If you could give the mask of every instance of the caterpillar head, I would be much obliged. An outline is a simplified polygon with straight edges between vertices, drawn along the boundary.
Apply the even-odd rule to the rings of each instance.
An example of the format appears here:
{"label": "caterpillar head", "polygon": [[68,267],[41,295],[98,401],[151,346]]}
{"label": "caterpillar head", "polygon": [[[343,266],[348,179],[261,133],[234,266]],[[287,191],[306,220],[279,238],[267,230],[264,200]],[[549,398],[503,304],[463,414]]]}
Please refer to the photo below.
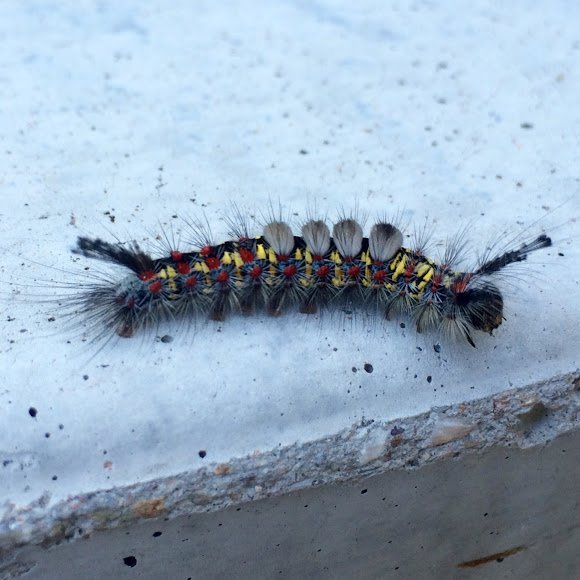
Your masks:
{"label": "caterpillar head", "polygon": [[477,330],[492,334],[493,330],[499,327],[503,319],[503,298],[501,292],[494,284],[484,283],[473,287],[466,285],[465,289],[453,294],[451,306],[447,313],[447,329],[450,334],[462,336],[473,346],[475,345],[470,335],[471,330]]}
{"label": "caterpillar head", "polygon": [[491,334],[494,329],[498,328],[503,319],[503,298],[501,293],[495,285],[490,284],[486,284],[482,286],[470,289],[456,295],[455,299],[455,303],[457,307],[475,330],[479,330]]}

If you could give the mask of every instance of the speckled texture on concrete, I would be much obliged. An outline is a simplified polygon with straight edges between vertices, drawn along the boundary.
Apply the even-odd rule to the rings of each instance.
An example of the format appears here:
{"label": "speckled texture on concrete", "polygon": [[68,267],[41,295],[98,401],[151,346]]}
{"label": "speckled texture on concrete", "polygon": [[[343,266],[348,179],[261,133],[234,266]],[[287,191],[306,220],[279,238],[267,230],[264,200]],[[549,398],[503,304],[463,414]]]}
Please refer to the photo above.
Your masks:
{"label": "speckled texture on concrete", "polygon": [[[481,404],[508,408],[500,422],[518,424],[527,407],[513,409],[501,398],[511,389],[541,390],[541,403],[528,405],[534,429],[508,432],[523,444],[574,428],[575,393],[566,391],[560,411],[544,388],[564,392],[580,366],[578,355],[579,187],[578,26],[580,5],[560,0],[549,3],[473,1],[457,9],[456,3],[323,0],[317,2],[256,0],[250,5],[234,0],[123,1],[32,0],[0,3],[0,249],[0,527],[3,545],[48,541],[133,519],[198,509],[207,510],[340,477],[347,479],[414,460],[421,462],[467,444],[499,441],[467,417],[451,421],[436,410]],[[309,320],[297,314],[274,320],[263,317],[160,330],[175,337],[172,343],[157,341],[154,333],[98,351],[67,324],[53,299],[87,279],[87,263],[69,252],[79,234],[138,241],[149,250],[163,231],[182,231],[185,218],[206,216],[218,241],[228,234],[221,216],[232,199],[251,215],[268,214],[268,200],[279,200],[297,227],[314,205],[331,220],[356,205],[371,218],[402,212],[402,221],[421,226],[427,217],[434,230],[429,252],[439,256],[446,240],[464,227],[472,244],[470,259],[492,239],[521,240],[548,228],[556,244],[514,270],[504,282],[506,320],[494,335],[477,337],[477,348],[443,343],[437,335],[413,333],[410,321]],[[533,422],[546,409],[551,411],[546,421]],[[389,462],[381,457],[395,443]]]}
{"label": "speckled texture on concrete", "polygon": [[[337,483],[341,476],[330,471],[328,459],[320,456],[320,467],[305,465],[312,450],[306,450],[301,465],[311,482],[323,469],[327,484],[307,487],[282,496],[254,501],[209,513],[190,513],[170,519],[157,517],[136,525],[116,526],[77,543],[55,538],[41,547],[26,546],[7,555],[0,570],[2,580],[30,571],[26,578],[48,580],[123,578],[275,578],[416,578],[490,580],[543,580],[548,577],[574,578],[577,572],[580,511],[577,492],[580,475],[580,429],[561,434],[563,420],[578,424],[578,379],[567,378],[557,384],[516,392],[459,409],[464,420],[473,421],[472,411],[487,414],[467,438],[436,448],[410,449],[404,437],[417,423],[406,421],[404,427],[391,427],[394,434],[406,427],[401,444],[394,445],[400,435],[389,435],[384,452],[393,454],[389,464],[402,463],[407,467],[384,471],[377,463],[360,466],[367,427],[353,428],[344,439],[358,439],[358,446],[342,444],[353,451],[349,459],[336,458],[344,465],[350,460],[348,474],[353,480]],[[256,484],[271,485],[274,476],[265,474],[264,468],[254,469],[257,479],[246,484],[256,498]],[[436,420],[431,416],[422,421],[424,435],[433,436]],[[490,432],[506,439],[499,446],[490,446]],[[72,538],[84,535],[85,531],[69,529]],[[540,443],[549,434],[556,437],[545,445]],[[415,462],[421,469],[407,468]],[[425,460],[426,453],[437,461]],[[326,444],[320,441],[318,451]]]}
{"label": "speckled texture on concrete", "polygon": [[392,470],[422,467],[442,458],[458,457],[467,452],[480,452],[495,446],[526,448],[547,443],[555,437],[580,426],[580,371],[548,381],[477,400],[434,409],[421,415],[389,422],[363,421],[335,435],[320,440],[236,459],[172,477],[70,498],[46,512],[47,498],[23,509],[11,505],[5,510],[0,528],[0,546],[4,551],[21,544],[42,542],[45,546],[89,535],[94,532],[137,520],[158,517],[173,517],[183,514],[214,511],[231,505],[317,486],[354,481],[366,476]]}

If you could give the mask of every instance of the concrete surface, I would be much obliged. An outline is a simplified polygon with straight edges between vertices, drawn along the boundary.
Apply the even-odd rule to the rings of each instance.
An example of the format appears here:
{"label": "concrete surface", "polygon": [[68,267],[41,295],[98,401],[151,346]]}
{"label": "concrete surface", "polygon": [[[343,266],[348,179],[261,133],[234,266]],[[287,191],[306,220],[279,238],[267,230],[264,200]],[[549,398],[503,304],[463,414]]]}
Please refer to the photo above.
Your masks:
{"label": "concrete surface", "polygon": [[[185,515],[169,520],[160,518],[141,524],[96,533],[88,539],[51,548],[31,547],[21,549],[6,569],[17,571],[31,570],[25,578],[44,580],[119,578],[307,578],[424,578],[513,579],[576,578],[578,566],[577,547],[580,540],[580,505],[577,492],[580,475],[580,429],[556,438],[547,445],[524,449],[506,446],[486,448],[480,452],[448,453],[446,458],[419,469],[406,467],[350,482],[320,486],[211,513]],[[542,412],[533,421],[523,420],[528,430],[547,419]]]}
{"label": "concrete surface", "polygon": [[[344,480],[360,477],[360,463],[367,459],[372,473],[404,468],[407,455],[426,467],[452,446],[475,441],[481,451],[501,443],[505,429],[481,431],[493,421],[478,407],[514,389],[528,390],[536,412],[556,406],[545,389],[562,394],[565,409],[576,408],[570,389],[578,368],[578,175],[578,6],[562,1],[545,6],[539,2],[403,3],[323,1],[189,2],[55,2],[41,0],[0,5],[0,123],[0,337],[0,544],[8,561],[15,546],[48,543],[145,518],[223,508],[312,485],[335,482],[334,466],[340,465]],[[554,247],[518,267],[504,281],[507,320],[493,337],[477,337],[477,348],[440,342],[438,335],[417,335],[406,325],[327,319],[305,321],[300,315],[200,324],[195,330],[168,325],[159,332],[99,349],[82,339],[83,321],[67,321],[55,301],[87,282],[87,262],[69,254],[78,234],[134,240],[151,249],[163,231],[182,233],[186,216],[206,218],[218,242],[228,235],[222,217],[232,199],[259,219],[278,198],[296,227],[314,205],[331,219],[357,205],[372,218],[401,210],[407,236],[427,219],[434,234],[429,250],[436,258],[449,238],[464,227],[471,242],[471,261],[493,238],[515,243],[546,228],[556,241]],[[554,429],[544,424],[520,445],[542,445],[577,426],[573,414],[562,414]],[[397,429],[405,429],[395,459],[380,459]],[[420,452],[451,433],[458,436],[423,461]],[[277,465],[271,476],[251,485],[254,469]],[[522,402],[504,411],[511,422],[526,410]],[[170,344],[157,339],[166,332],[175,338]]]}

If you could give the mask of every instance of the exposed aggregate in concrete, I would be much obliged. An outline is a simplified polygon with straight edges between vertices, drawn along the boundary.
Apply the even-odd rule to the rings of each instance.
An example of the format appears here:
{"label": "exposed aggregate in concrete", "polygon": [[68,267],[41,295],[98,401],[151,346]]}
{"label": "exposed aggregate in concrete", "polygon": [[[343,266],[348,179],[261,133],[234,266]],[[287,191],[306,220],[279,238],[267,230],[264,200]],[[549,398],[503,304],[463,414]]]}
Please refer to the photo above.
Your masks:
{"label": "exposed aggregate in concrete", "polygon": [[442,458],[459,457],[464,453],[484,452],[494,446],[525,448],[548,443],[557,436],[580,426],[580,372],[576,371],[547,381],[508,391],[489,397],[445,407],[435,408],[424,414],[393,421],[365,420],[331,437],[235,459],[171,477],[87,494],[50,506],[50,494],[46,493],[27,506],[5,505],[0,523],[0,561],[9,566],[11,548],[25,544],[52,545],[86,536],[92,532],[143,519],[161,517],[171,518],[182,514],[218,510],[227,506],[283,494],[308,487],[340,482],[354,482],[367,476],[398,469],[418,468]]}

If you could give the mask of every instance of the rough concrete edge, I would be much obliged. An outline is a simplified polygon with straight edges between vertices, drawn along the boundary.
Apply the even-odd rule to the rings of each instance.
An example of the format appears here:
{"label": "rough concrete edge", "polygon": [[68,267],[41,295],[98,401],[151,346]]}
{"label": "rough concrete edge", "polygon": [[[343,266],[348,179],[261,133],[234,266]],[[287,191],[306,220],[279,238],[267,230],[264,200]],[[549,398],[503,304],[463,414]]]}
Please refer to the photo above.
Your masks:
{"label": "rough concrete edge", "polygon": [[493,446],[524,448],[546,444],[555,438],[580,426],[580,370],[481,399],[433,409],[421,415],[387,422],[366,419],[331,437],[234,459],[224,464],[214,464],[195,471],[124,487],[98,491],[67,500],[51,507],[48,493],[27,506],[6,505],[0,524],[0,572],[7,569],[13,548],[27,544],[40,544],[46,547],[87,536],[93,532],[148,518],[163,517],[170,518],[183,514],[218,510],[231,505],[279,495],[309,487],[340,482],[352,482],[365,477],[400,468],[418,468],[443,458],[458,457],[464,452],[481,452]]}

